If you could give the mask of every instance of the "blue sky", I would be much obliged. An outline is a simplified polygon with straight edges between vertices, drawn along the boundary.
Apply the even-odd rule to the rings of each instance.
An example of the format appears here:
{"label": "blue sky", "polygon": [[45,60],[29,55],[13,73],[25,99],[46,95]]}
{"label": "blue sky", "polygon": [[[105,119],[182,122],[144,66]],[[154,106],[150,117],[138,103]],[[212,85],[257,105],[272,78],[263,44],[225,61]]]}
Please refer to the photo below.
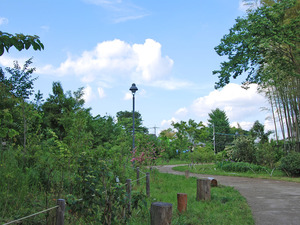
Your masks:
{"label": "blue sky", "polygon": [[220,90],[214,90],[214,83],[219,79],[212,75],[212,71],[218,69],[220,64],[224,59],[215,53],[214,48],[233,25],[237,17],[245,15],[245,7],[240,0],[105,0],[26,0],[0,0],[0,30],[4,32],[38,35],[45,46],[45,50],[36,52],[32,50],[19,52],[14,49],[0,57],[0,66],[12,66],[12,61],[17,60],[21,63],[33,56],[33,66],[37,68],[35,75],[39,77],[35,84],[35,90],[41,90],[45,99],[50,94],[53,81],[60,81],[65,91],[69,90],[75,91],[80,87],[84,87],[85,93],[86,107],[91,107],[93,115],[108,115],[115,116],[118,111],[132,110],[132,96],[129,90],[132,83],[136,83],[139,90],[136,94],[136,110],[141,113],[146,127],[150,128],[155,126],[159,127],[158,131],[170,127],[171,121],[176,121],[192,119],[207,123],[208,113],[218,107],[226,111],[231,124],[239,123],[245,129],[249,129],[256,119],[265,124],[268,129],[273,129],[270,119],[264,120],[269,117],[269,112],[260,110],[269,106],[266,100],[256,93],[255,85],[246,91],[240,87],[241,80],[234,80],[233,83]]}

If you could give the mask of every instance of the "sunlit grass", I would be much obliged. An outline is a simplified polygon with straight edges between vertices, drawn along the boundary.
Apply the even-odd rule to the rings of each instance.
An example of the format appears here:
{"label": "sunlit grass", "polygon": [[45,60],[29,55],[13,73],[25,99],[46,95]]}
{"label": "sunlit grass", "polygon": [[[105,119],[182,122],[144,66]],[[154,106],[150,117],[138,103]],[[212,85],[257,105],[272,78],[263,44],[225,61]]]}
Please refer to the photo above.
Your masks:
{"label": "sunlit grass", "polygon": [[215,175],[228,176],[247,177],[252,178],[257,178],[270,179],[286,181],[299,182],[300,184],[300,177],[287,177],[285,173],[280,170],[276,169],[271,176],[271,169],[267,170],[269,171],[261,172],[251,172],[253,171],[245,172],[227,172],[223,170],[218,168],[215,164],[197,164],[199,165],[187,166],[182,166],[174,167],[173,169],[177,171],[181,171],[183,172],[187,170],[188,170],[192,173],[203,174]]}
{"label": "sunlit grass", "polygon": [[[150,224],[150,207],[152,202],[165,202],[173,204],[173,211],[172,224],[249,224],[254,224],[254,221],[252,217],[251,211],[244,197],[241,196],[238,191],[231,187],[227,187],[223,186],[219,187],[215,187],[211,189],[211,201],[196,201],[196,197],[197,179],[191,177],[187,179],[183,176],[167,174],[161,174],[154,170],[151,174],[151,196],[147,201],[147,209],[141,210],[137,215],[136,213],[130,221],[130,224]],[[181,215],[177,210],[177,193],[186,193],[188,197],[187,211]]]}

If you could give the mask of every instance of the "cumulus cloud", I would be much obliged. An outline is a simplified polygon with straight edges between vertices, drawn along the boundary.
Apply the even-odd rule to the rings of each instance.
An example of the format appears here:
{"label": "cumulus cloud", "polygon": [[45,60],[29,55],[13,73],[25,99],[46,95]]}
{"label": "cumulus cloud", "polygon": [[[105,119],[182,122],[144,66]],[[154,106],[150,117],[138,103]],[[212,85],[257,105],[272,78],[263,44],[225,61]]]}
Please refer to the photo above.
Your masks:
{"label": "cumulus cloud", "polygon": [[261,95],[257,93],[257,85],[251,84],[248,90],[243,89],[240,85],[231,83],[227,85],[221,90],[215,90],[211,92],[207,96],[201,97],[197,99],[193,102],[192,109],[195,114],[200,117],[205,117],[210,113],[212,109],[219,108],[225,111],[231,122],[232,121],[240,121],[246,118],[251,118],[260,111],[261,107],[266,105],[266,99]]}
{"label": "cumulus cloud", "polygon": [[215,90],[211,92],[206,96],[195,99],[193,103],[188,107],[183,107],[178,109],[174,114],[177,118],[172,117],[170,120],[163,120],[160,125],[166,129],[171,126],[171,121],[177,122],[179,117],[181,120],[188,121],[189,119],[193,119],[197,121],[202,121],[206,126],[207,124],[208,115],[213,109],[219,108],[225,111],[228,117],[232,127],[235,126],[236,128],[238,123],[243,129],[248,130],[252,127],[255,120],[258,120],[265,125],[265,130],[274,130],[274,126],[272,120],[270,119],[269,112],[264,111],[260,110],[268,104],[265,98],[261,95],[257,93],[257,85],[251,84],[248,90],[243,89],[240,85],[231,83],[227,85],[221,90]]}
{"label": "cumulus cloud", "polygon": [[128,80],[128,78],[137,83],[142,83],[144,85],[160,87],[166,89],[176,89],[190,85],[188,82],[177,80],[171,77],[171,73],[174,61],[167,56],[162,56],[161,44],[152,39],[146,39],[143,44],[129,44],[118,39],[110,41],[106,41],[97,44],[95,48],[89,51],[85,51],[79,56],[74,56],[69,53],[66,60],[60,64],[59,68],[55,68],[51,65],[48,65],[38,68],[38,73],[57,74],[62,76],[69,75],[77,75],[84,83],[99,82],[110,84],[121,79]]}

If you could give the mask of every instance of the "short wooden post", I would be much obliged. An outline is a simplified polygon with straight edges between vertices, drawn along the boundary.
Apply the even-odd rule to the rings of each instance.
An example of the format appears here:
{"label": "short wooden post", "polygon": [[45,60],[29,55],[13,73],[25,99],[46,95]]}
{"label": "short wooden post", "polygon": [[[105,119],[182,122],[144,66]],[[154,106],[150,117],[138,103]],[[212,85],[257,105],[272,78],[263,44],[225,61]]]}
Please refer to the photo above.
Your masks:
{"label": "short wooden post", "polygon": [[189,178],[190,171],[188,170],[186,170],[185,173],[185,177],[188,178]]}
{"label": "short wooden post", "polygon": [[197,194],[196,199],[197,201],[204,200],[211,200],[211,196],[210,189],[211,187],[210,180],[205,178],[203,179],[197,179]]}
{"label": "short wooden post", "polygon": [[127,212],[130,213],[131,213],[131,179],[127,179],[126,182],[126,190],[128,201],[127,208]]}
{"label": "short wooden post", "polygon": [[146,174],[146,194],[149,198],[150,196],[150,174],[148,171]]}
{"label": "short wooden post", "polygon": [[185,212],[187,209],[187,194],[185,193],[177,193],[177,208],[180,213]]}
{"label": "short wooden post", "polygon": [[172,204],[168,203],[160,202],[155,202],[151,204],[150,214],[151,218],[151,225],[170,225],[172,220]]}
{"label": "short wooden post", "polygon": [[57,206],[56,215],[56,225],[64,225],[64,221],[65,205],[65,200],[63,199],[58,199],[57,202],[58,208]]}
{"label": "short wooden post", "polygon": [[140,175],[139,167],[137,167],[137,185],[141,184],[140,183],[139,181]]}

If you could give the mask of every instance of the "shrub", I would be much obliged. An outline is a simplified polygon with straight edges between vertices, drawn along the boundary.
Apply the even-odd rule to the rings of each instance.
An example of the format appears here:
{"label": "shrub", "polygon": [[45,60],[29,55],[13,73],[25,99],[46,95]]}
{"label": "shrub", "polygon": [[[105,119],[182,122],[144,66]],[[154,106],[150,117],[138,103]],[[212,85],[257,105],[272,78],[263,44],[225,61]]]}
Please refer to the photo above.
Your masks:
{"label": "shrub", "polygon": [[266,169],[265,167],[253,164],[242,162],[238,162],[226,161],[224,162],[220,162],[216,164],[218,168],[219,168],[225,171],[230,172],[246,172],[250,171],[255,172],[265,171]]}
{"label": "shrub", "polygon": [[285,158],[284,156],[281,160],[281,164],[280,168],[284,171],[291,175],[292,176],[300,176],[300,153],[298,152],[291,152],[293,153],[289,153]]}
{"label": "shrub", "polygon": [[215,156],[213,151],[211,147],[207,146],[209,147],[196,147],[194,151],[190,154],[190,158],[192,162],[194,162],[198,163],[198,162],[202,163],[213,162],[215,160]]}
{"label": "shrub", "polygon": [[259,144],[256,151],[256,162],[260,165],[267,166],[271,168],[274,168],[276,164],[281,158],[283,154],[283,153],[282,149],[277,146],[275,142],[276,141],[271,141],[271,143],[269,143]]}
{"label": "shrub", "polygon": [[255,158],[255,154],[256,150],[253,138],[244,136],[241,136],[238,138],[233,142],[234,144],[232,152],[232,156],[233,160],[237,161],[241,161],[250,163],[254,163],[256,159]]}

